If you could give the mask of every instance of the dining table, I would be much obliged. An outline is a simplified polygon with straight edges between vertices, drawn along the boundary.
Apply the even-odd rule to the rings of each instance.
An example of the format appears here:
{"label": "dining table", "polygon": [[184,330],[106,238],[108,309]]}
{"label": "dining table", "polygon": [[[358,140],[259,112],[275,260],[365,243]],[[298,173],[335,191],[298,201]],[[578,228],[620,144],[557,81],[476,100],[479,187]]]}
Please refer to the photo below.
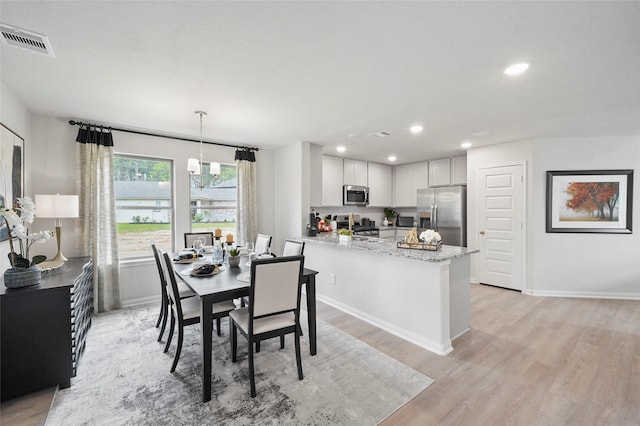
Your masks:
{"label": "dining table", "polygon": [[[249,296],[250,284],[246,279],[250,272],[250,267],[246,261],[241,260],[239,267],[231,267],[227,264],[223,264],[219,273],[208,276],[192,276],[189,272],[194,265],[183,261],[173,262],[173,268],[176,276],[186,284],[200,300],[201,336],[201,356],[202,402],[211,401],[212,385],[212,339],[213,327],[212,304],[227,301]],[[317,354],[316,337],[316,288],[315,277],[319,272],[308,268],[304,268],[300,285],[304,285],[305,287],[310,352],[312,356]]]}

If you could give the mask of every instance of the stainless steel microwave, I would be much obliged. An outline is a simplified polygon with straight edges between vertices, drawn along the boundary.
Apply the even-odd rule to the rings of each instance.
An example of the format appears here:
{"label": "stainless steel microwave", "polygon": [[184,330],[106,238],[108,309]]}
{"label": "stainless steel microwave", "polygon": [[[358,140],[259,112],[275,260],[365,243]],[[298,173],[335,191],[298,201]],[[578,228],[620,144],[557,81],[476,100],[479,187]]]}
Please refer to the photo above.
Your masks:
{"label": "stainless steel microwave", "polygon": [[343,185],[343,205],[358,206],[367,206],[369,203],[369,188],[364,186],[348,185]]}

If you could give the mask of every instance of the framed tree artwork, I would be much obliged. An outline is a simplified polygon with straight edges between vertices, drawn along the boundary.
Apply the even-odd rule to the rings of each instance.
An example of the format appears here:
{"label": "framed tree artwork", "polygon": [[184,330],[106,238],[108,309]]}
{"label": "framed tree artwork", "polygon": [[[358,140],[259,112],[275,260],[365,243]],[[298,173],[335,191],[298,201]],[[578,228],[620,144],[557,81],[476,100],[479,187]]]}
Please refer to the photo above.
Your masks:
{"label": "framed tree artwork", "polygon": [[582,171],[547,171],[546,232],[575,233],[632,233],[633,181],[633,170],[586,170]]}
{"label": "framed tree artwork", "polygon": [[[0,205],[8,209],[14,208],[16,199],[23,196],[24,174],[24,140],[1,123],[0,126]],[[8,240],[8,232],[5,221],[0,221],[0,242]]]}

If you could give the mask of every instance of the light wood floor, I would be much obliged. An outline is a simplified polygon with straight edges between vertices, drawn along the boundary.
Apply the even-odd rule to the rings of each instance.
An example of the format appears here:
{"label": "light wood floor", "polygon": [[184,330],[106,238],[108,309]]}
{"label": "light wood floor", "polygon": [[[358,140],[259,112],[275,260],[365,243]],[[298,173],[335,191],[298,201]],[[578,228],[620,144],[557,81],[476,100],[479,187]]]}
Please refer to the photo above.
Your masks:
{"label": "light wood floor", "polygon": [[[640,301],[551,298],[528,296],[517,292],[480,285],[472,285],[471,330],[454,342],[454,351],[446,356],[436,355],[322,303],[318,303],[318,317],[432,378],[436,381],[384,421],[382,425],[613,425],[640,425]],[[15,414],[8,401],[1,405],[2,426],[41,424],[27,421],[38,417],[31,409],[26,420]],[[38,403],[32,405],[46,407],[41,414],[45,414],[52,397],[45,393],[33,396]]]}

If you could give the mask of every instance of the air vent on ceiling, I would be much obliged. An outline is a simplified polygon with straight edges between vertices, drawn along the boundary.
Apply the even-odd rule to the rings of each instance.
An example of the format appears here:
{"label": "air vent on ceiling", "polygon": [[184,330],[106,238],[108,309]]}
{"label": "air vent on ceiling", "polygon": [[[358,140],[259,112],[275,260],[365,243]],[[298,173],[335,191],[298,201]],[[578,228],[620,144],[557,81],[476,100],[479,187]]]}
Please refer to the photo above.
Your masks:
{"label": "air vent on ceiling", "polygon": [[378,131],[380,132],[376,132],[369,135],[370,136],[382,138],[385,137],[390,136],[390,133],[385,131]]}
{"label": "air vent on ceiling", "polygon": [[23,48],[27,50],[44,54],[53,57],[55,56],[52,48],[47,36],[2,23],[0,23],[1,38],[2,42],[6,43],[12,46]]}

